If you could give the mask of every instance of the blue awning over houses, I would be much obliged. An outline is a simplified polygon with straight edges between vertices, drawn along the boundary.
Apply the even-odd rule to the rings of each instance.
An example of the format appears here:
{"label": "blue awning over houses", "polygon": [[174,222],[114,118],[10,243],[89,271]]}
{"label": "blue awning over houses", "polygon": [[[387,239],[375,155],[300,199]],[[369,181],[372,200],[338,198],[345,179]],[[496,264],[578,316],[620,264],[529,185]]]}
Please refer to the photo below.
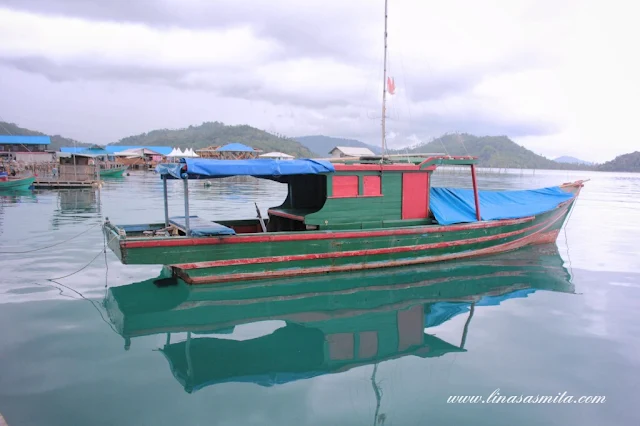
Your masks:
{"label": "blue awning over houses", "polygon": [[[145,148],[157,152],[162,155],[168,155],[172,151],[172,147],[168,146],[133,146],[111,145],[105,145],[103,148],[107,153],[112,154],[123,151],[136,149],[140,149]],[[89,148],[85,146],[83,147],[61,147],[60,150],[62,152],[75,153],[83,153]]]}
{"label": "blue awning over houses", "polygon": [[50,136],[33,136],[11,135],[0,135],[0,144],[6,144],[29,145],[50,145]]}
{"label": "blue awning over houses", "polygon": [[253,148],[243,144],[239,143],[230,143],[219,148],[215,151],[239,152],[256,152]]}

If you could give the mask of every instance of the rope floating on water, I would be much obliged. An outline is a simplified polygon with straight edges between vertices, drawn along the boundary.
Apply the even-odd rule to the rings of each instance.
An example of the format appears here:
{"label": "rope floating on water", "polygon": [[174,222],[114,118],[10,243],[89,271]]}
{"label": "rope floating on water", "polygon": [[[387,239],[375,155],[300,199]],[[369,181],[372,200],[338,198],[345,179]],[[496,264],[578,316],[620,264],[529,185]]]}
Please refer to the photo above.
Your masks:
{"label": "rope floating on water", "polygon": [[61,277],[51,278],[47,279],[47,281],[53,281],[63,279],[69,277],[78,273],[85,269],[95,261],[100,255],[104,253],[105,255],[105,263],[107,266],[107,272],[108,270],[108,265],[106,259],[107,247],[110,242],[116,238],[117,238],[117,236],[113,236],[109,242],[106,242],[106,237],[104,243],[104,247],[100,250],[94,258],[81,268],[78,270],[70,274]]}
{"label": "rope floating on water", "polygon": [[[63,244],[72,240],[84,234],[95,227],[101,223],[96,223],[80,233],[66,240],[47,246],[29,250],[23,251],[0,251],[0,254],[20,254],[33,252],[50,248]],[[2,426],[1,422],[0,426]]]}

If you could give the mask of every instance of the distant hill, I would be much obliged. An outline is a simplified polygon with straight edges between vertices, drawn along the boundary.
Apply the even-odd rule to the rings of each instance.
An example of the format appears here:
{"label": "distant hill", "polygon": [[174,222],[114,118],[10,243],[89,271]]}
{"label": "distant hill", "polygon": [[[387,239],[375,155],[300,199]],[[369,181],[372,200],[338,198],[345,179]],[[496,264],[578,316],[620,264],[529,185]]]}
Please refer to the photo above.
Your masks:
{"label": "distant hill", "polygon": [[562,156],[555,159],[553,160],[560,163],[575,164],[584,164],[589,165],[593,164],[593,163],[582,160],[579,159],[574,157],[568,156]]}
{"label": "distant hill", "polygon": [[194,149],[203,148],[213,145],[223,145],[234,142],[241,143],[266,152],[273,151],[283,152],[298,157],[312,157],[312,152],[295,140],[272,134],[247,125],[226,125],[220,122],[205,122],[200,125],[179,129],[160,129],[124,138],[111,145],[152,146],[168,146],[186,148],[190,147]]}
{"label": "distant hill", "polygon": [[614,159],[598,166],[596,170],[605,171],[635,172],[640,172],[640,152],[636,151],[635,152],[622,155],[618,156]]}
{"label": "distant hill", "polygon": [[470,155],[478,157],[478,163],[479,167],[503,168],[564,169],[590,169],[589,165],[560,163],[539,155],[517,144],[505,136],[488,136],[480,137],[462,133],[460,134],[447,134],[430,142],[421,144],[407,149],[395,150],[394,153],[447,153],[451,155]]}
{"label": "distant hill", "polygon": [[354,147],[360,147],[369,149],[376,154],[380,154],[381,150],[380,148],[357,140],[331,137],[322,135],[314,135],[312,136],[307,136],[295,137],[294,139],[303,145],[319,157],[328,157],[330,150],[337,146]]}
{"label": "distant hill", "polygon": [[90,147],[91,144],[81,142],[68,138],[63,137],[59,135],[50,135],[20,127],[14,123],[0,122],[0,134],[6,134],[20,136],[50,136],[51,143],[47,148],[47,150],[54,151],[59,151],[60,147],[65,146]]}

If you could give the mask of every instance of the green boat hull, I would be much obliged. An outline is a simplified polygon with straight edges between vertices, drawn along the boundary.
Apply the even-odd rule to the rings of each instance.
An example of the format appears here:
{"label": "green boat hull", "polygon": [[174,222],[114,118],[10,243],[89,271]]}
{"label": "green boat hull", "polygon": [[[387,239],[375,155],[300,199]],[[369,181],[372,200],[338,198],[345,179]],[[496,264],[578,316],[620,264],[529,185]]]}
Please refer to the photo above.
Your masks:
{"label": "green boat hull", "polygon": [[123,174],[128,168],[128,166],[118,166],[120,167],[115,167],[107,169],[101,169],[100,172],[100,176],[103,177],[121,177]]}
{"label": "green boat hull", "polygon": [[30,188],[33,184],[35,180],[35,177],[28,177],[24,178],[11,178],[7,181],[0,181],[0,190],[22,190]]}
{"label": "green boat hull", "polygon": [[[287,277],[312,274],[320,274],[421,264],[499,253],[530,245],[554,242],[575,200],[574,197],[551,211],[530,218],[470,223],[450,226],[434,225],[365,230],[347,230],[341,231],[258,233],[229,236],[196,238],[172,237],[133,238],[120,235],[120,228],[106,223],[104,229],[109,246],[124,264],[155,264],[170,265],[175,273],[190,284],[197,284]],[[146,226],[161,228],[162,224]]]}

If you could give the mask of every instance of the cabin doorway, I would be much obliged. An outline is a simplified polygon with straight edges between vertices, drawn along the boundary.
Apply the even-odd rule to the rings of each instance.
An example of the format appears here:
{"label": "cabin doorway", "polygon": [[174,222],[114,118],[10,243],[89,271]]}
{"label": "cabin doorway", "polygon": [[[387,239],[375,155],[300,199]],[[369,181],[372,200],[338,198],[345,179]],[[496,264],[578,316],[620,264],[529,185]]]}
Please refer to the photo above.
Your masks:
{"label": "cabin doorway", "polygon": [[426,171],[419,173],[403,173],[402,180],[402,219],[424,219],[428,218],[429,208],[429,175]]}

